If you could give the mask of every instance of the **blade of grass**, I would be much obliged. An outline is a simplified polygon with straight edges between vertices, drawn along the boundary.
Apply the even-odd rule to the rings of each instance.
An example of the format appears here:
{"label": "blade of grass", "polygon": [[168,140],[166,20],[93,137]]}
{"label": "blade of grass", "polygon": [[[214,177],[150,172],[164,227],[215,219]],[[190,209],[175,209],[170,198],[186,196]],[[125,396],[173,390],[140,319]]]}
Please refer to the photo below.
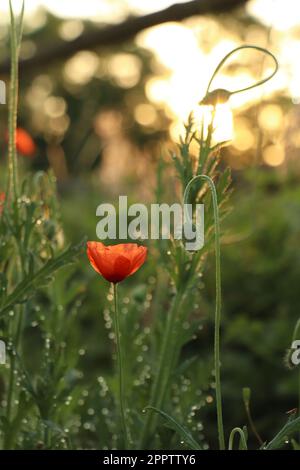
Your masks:
{"label": "blade of grass", "polygon": [[168,424],[174,429],[191,449],[196,450],[201,450],[200,446],[197,442],[185,428],[176,420],[165,412],[155,407],[149,406],[144,409],[147,410],[152,410],[156,413],[163,417]]}

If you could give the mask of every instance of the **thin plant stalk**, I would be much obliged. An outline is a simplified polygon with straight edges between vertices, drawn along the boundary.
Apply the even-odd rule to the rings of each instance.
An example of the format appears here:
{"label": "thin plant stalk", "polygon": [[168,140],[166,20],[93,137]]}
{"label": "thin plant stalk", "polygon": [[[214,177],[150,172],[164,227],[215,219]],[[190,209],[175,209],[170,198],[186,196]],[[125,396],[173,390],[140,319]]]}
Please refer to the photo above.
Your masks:
{"label": "thin plant stalk", "polygon": [[[300,369],[298,372],[298,416],[300,419]],[[300,442],[300,430],[298,434],[299,444]]]}
{"label": "thin plant stalk", "polygon": [[[20,345],[21,341],[21,336],[23,324],[24,310],[23,306],[19,306],[17,313],[17,321],[15,334],[14,338],[15,346],[11,352],[10,365],[10,370],[8,390],[6,410],[6,418],[9,424],[11,420],[12,408],[16,376],[15,378],[16,360],[16,355],[19,350]],[[9,449],[12,444],[12,435],[11,431],[9,427],[5,436],[4,443],[4,448]]]}
{"label": "thin plant stalk", "polygon": [[[19,347],[21,336],[22,323],[23,313],[21,310],[22,307],[19,307],[19,311],[17,313],[17,322],[15,336],[14,338],[15,342],[15,349],[11,350],[10,363],[10,369],[8,389],[7,395],[6,412],[6,417],[8,424],[4,439],[4,449],[10,449],[12,442],[12,435],[10,427],[12,410],[12,405],[14,393],[15,383],[16,356],[16,351]],[[12,335],[13,337],[14,331]]]}
{"label": "thin plant stalk", "polygon": [[260,446],[264,446],[264,442],[257,430],[257,429],[253,420],[251,411],[250,406],[250,400],[248,399],[249,400],[244,400],[244,401],[246,412],[250,427]]}
{"label": "thin plant stalk", "polygon": [[22,34],[22,29],[24,10],[24,2],[23,2],[20,16],[18,24],[16,24],[15,17],[12,6],[11,1],[9,1],[10,13],[10,35],[11,57],[11,70],[9,92],[9,104],[8,127],[8,186],[8,195],[12,195],[16,201],[17,199],[19,191],[17,162],[16,141],[17,115],[18,95],[18,62],[19,52]]}
{"label": "thin plant stalk", "polygon": [[[205,181],[209,185],[212,195],[214,216],[215,228],[215,246],[216,268],[216,297],[214,331],[214,363],[216,386],[216,395],[217,417],[218,432],[219,446],[220,450],[225,450],[225,444],[223,420],[222,405],[221,380],[220,373],[220,336],[221,314],[221,269],[220,238],[220,230],[219,215],[217,195],[216,189],[214,183],[210,177],[206,175],[197,175],[188,184],[185,190],[184,197],[184,207],[186,207],[190,190],[192,185],[199,180]],[[188,218],[189,214],[185,214]]]}
{"label": "thin plant stalk", "polygon": [[128,432],[126,422],[126,406],[124,380],[123,355],[121,340],[121,333],[119,321],[118,296],[117,284],[112,284],[113,288],[114,300],[114,313],[113,318],[115,334],[117,353],[118,382],[118,389],[120,409],[122,429],[123,431],[125,448],[128,448]]}
{"label": "thin plant stalk", "polygon": [[[12,6],[11,1],[9,1],[10,13],[10,38],[11,70],[9,92],[8,132],[8,175],[7,190],[8,200],[11,196],[15,202],[17,211],[17,200],[19,192],[16,145],[17,110],[18,100],[18,62],[19,52],[22,34],[22,29],[24,10],[24,1],[22,4],[22,8],[18,24],[16,24],[15,17]],[[15,378],[15,355],[13,350],[10,361],[10,371],[6,411],[6,417],[9,424],[11,420],[12,404],[14,394]],[[19,316],[16,331],[16,348],[19,345],[21,333],[22,312],[18,312]],[[9,448],[11,444],[10,440],[10,429],[9,425],[4,440],[4,447]]]}
{"label": "thin plant stalk", "polygon": [[[218,206],[216,190],[213,181],[207,175],[200,175],[193,178],[189,183],[186,188],[184,196],[184,203],[186,203],[192,184],[197,180],[204,180],[209,184],[213,197],[213,202],[215,223],[216,257],[216,302],[215,325],[214,351],[215,363],[216,395],[219,445],[221,450],[225,450],[225,443],[223,426],[221,388],[220,371],[220,332],[221,310],[221,281],[220,258],[220,236]],[[173,340],[178,312],[184,295],[179,291],[176,296],[170,311],[168,317],[159,360],[158,368],[153,387],[150,403],[150,407],[161,408],[164,399],[172,368],[171,365],[173,357],[173,350],[174,342]],[[150,409],[147,415],[142,433],[140,448],[144,449],[147,445],[149,437],[155,432],[157,417]]]}
{"label": "thin plant stalk", "polygon": [[182,291],[178,291],[174,299],[167,318],[166,327],[161,348],[158,364],[157,373],[155,377],[150,400],[149,411],[147,414],[142,432],[140,444],[140,448],[143,449],[148,445],[148,440],[154,434],[158,416],[150,408],[161,408],[164,400],[171,373],[171,366],[173,355],[173,337],[176,329],[175,326],[178,313],[183,297]]}
{"label": "thin plant stalk", "polygon": [[[297,340],[300,339],[300,317],[297,321],[293,332],[292,343]],[[300,417],[300,369],[298,372],[298,417]],[[298,436],[300,443],[300,430]]]}

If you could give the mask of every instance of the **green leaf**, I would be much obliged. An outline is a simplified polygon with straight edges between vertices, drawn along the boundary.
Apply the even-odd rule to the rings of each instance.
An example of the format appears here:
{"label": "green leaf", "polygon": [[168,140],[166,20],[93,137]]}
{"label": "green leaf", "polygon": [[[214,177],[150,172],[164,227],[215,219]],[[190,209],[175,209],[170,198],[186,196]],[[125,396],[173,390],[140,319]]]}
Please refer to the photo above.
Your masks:
{"label": "green leaf", "polygon": [[1,307],[0,313],[0,317],[9,309],[10,309],[17,303],[24,302],[24,297],[29,295],[31,291],[34,291],[44,284],[45,280],[49,279],[58,269],[72,262],[82,250],[83,243],[78,244],[80,245],[71,246],[58,256],[47,261],[44,266],[35,273],[29,276],[27,276],[19,283],[11,294],[6,297]]}
{"label": "green leaf", "polygon": [[300,431],[300,417],[297,418],[291,417],[285,425],[272,440],[267,445],[262,448],[265,450],[270,450],[279,449],[283,447],[288,439],[290,439],[295,433]]}
{"label": "green leaf", "polygon": [[34,404],[33,400],[32,400],[25,395],[27,394],[21,391],[19,398],[19,403],[18,407],[17,412],[13,420],[9,423],[7,431],[5,437],[5,445],[4,445],[6,449],[10,449],[17,436],[18,430],[21,424],[23,419],[27,416]]}
{"label": "green leaf", "polygon": [[20,14],[16,31],[17,43],[17,47],[20,48],[21,43],[22,39],[23,27],[23,20],[24,16],[25,4],[24,0],[23,0]]}
{"label": "green leaf", "polygon": [[292,447],[293,445],[293,450],[300,450],[300,444],[298,443],[293,439],[291,439]]}
{"label": "green leaf", "polygon": [[172,417],[163,411],[159,409],[152,406],[149,406],[144,409],[149,410],[151,410],[157,413],[165,419],[172,429],[176,431],[189,447],[194,450],[201,450],[200,446],[186,429]]}
{"label": "green leaf", "polygon": [[50,420],[48,420],[42,419],[42,423],[49,429],[63,436],[66,436],[66,434],[64,430],[58,425],[54,422]]}

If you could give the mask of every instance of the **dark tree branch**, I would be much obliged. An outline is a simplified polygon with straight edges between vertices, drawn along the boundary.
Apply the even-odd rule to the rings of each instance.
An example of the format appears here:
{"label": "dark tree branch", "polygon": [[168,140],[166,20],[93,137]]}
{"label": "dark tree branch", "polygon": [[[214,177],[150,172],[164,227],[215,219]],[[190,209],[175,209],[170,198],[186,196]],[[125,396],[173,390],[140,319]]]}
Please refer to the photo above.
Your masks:
{"label": "dark tree branch", "polygon": [[[23,71],[28,70],[37,66],[45,66],[54,61],[67,58],[81,50],[92,49],[98,47],[108,46],[128,40],[144,29],[160,24],[172,21],[180,21],[186,18],[196,15],[203,15],[209,13],[219,13],[231,10],[233,8],[245,4],[247,0],[193,0],[188,2],[179,4],[175,4],[163,10],[139,17],[131,17],[119,24],[106,26],[96,31],[89,32],[82,35],[71,42],[59,41],[47,49],[39,50],[33,57],[26,59],[20,61],[20,69]],[[0,65],[0,74],[8,74],[10,69],[10,63],[8,61]]]}

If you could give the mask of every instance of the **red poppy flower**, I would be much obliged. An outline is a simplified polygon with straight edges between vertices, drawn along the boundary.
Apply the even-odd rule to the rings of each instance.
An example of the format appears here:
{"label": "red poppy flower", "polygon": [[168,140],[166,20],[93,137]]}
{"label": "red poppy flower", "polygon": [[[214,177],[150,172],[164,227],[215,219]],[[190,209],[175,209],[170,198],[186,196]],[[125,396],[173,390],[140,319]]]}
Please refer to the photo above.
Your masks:
{"label": "red poppy flower", "polygon": [[90,241],[91,242],[87,242],[87,255],[93,268],[107,280],[115,284],[123,280],[134,273],[142,266],[146,259],[147,253],[147,248],[133,243],[119,244],[118,245],[106,246],[103,243]]}
{"label": "red poppy flower", "polygon": [[21,155],[25,156],[30,157],[34,155],[36,151],[36,146],[32,138],[28,132],[22,128],[17,128],[16,133],[16,146],[17,150]]}
{"label": "red poppy flower", "polygon": [[6,196],[4,192],[0,192],[0,215],[2,214],[4,206],[4,204]]}

